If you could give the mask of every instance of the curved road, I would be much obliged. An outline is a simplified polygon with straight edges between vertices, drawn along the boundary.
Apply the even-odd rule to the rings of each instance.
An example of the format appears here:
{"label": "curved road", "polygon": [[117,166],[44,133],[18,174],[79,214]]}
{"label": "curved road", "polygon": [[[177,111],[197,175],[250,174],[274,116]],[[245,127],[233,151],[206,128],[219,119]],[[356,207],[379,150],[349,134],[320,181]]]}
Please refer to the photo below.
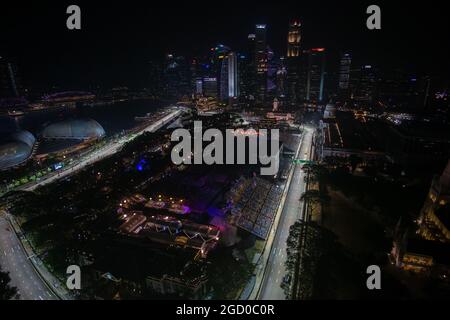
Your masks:
{"label": "curved road", "polygon": [[9,222],[4,216],[0,216],[0,261],[3,271],[8,271],[11,278],[11,285],[15,286],[19,290],[20,299],[27,300],[57,300],[58,298],[49,290],[32,265],[24,251],[14,231]]}
{"label": "curved road", "polygon": [[[18,237],[6,217],[4,212],[0,210],[0,264],[3,270],[9,272],[11,279],[11,284],[19,289],[20,299],[27,300],[54,300],[59,298],[50,291],[45,282],[40,276],[34,268],[33,263],[25,252]],[[134,139],[138,136],[146,132],[155,132],[181,114],[183,110],[179,109],[171,112],[162,118],[146,127],[138,132],[113,142],[94,152],[78,163],[73,166],[62,170],[46,179],[18,188],[20,190],[32,191],[41,186],[48,184],[77,172],[85,167],[109,156],[117,152],[128,142]]]}

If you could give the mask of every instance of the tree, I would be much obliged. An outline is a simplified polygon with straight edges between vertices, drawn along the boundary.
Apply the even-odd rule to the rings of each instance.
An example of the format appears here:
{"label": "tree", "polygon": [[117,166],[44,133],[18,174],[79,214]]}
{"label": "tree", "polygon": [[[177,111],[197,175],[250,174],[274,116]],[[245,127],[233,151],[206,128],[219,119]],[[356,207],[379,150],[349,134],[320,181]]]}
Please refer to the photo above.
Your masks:
{"label": "tree", "polygon": [[3,272],[0,267],[0,300],[9,300],[14,298],[18,296],[18,293],[17,288],[10,286],[10,282],[11,280],[8,272]]}
{"label": "tree", "polygon": [[307,163],[309,164],[305,164],[302,168],[305,172],[309,174],[309,177],[305,177],[305,182],[309,178],[310,183],[311,182],[321,182],[327,173],[327,169],[322,165],[315,163]]}
{"label": "tree", "polygon": [[316,207],[316,205],[320,204],[322,205],[328,203],[329,199],[329,196],[325,194],[318,190],[307,190],[307,191],[303,193],[300,199],[302,201],[306,201],[312,212]]}

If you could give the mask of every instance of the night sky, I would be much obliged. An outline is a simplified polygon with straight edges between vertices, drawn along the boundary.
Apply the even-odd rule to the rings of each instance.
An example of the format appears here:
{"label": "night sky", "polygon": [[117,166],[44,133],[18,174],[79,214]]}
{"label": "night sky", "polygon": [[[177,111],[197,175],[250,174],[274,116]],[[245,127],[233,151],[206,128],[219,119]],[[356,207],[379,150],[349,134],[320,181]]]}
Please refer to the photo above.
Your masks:
{"label": "night sky", "polygon": [[[337,54],[341,51],[351,51],[357,60],[387,68],[396,66],[421,73],[447,74],[450,69],[448,44],[450,25],[444,1],[429,1],[422,5],[411,1],[295,1],[165,1],[161,2],[145,1],[95,1],[18,1],[2,1],[0,5],[0,54],[17,61],[25,85],[43,88],[54,86],[61,88],[84,89],[99,85],[104,87],[117,85],[144,86],[147,78],[146,61],[158,59],[168,52],[189,57],[205,54],[210,47],[222,42],[237,51],[245,49],[247,35],[253,32],[255,23],[264,23],[268,25],[268,43],[277,55],[285,55],[288,23],[291,17],[299,17],[303,24],[302,39],[303,48],[320,46],[329,49],[329,66],[337,65]],[[367,16],[365,12],[368,4],[379,4],[382,10],[382,31],[370,31],[365,26]],[[71,4],[80,5],[82,12],[82,31],[70,31],[66,29],[66,7]]]}

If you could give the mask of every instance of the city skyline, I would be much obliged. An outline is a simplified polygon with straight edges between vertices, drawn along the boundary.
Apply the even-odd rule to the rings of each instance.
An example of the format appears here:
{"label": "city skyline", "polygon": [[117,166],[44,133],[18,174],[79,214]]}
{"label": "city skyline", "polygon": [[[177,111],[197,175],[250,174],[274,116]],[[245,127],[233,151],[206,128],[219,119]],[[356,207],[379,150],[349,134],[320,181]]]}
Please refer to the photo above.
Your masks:
{"label": "city skyline", "polygon": [[[190,306],[189,301],[241,301],[232,305],[225,303],[220,307],[232,314],[253,314],[274,309],[278,300],[404,300],[449,298],[450,286],[450,64],[447,38],[449,20],[439,5],[392,3],[261,2],[133,3],[65,3],[45,3],[0,5],[0,300],[178,300],[177,314],[217,314],[218,309]],[[251,300],[263,301],[250,307]]]}
{"label": "city skyline", "polygon": [[[82,30],[70,31],[65,28],[65,7],[63,3],[51,7],[30,5],[32,9],[18,15],[19,7],[7,8],[8,16],[21,17],[12,21],[2,20],[2,33],[9,27],[0,46],[0,54],[17,62],[27,85],[38,86],[42,83],[52,86],[79,88],[123,85],[145,87],[148,76],[145,72],[145,64],[150,60],[160,60],[167,52],[184,56],[189,59],[204,55],[210,47],[222,43],[237,52],[245,51],[247,35],[254,32],[254,24],[267,24],[267,43],[274,51],[277,56],[287,56],[287,34],[289,23],[292,19],[298,19],[302,25],[302,50],[317,47],[326,47],[330,61],[338,61],[341,52],[352,52],[354,60],[387,68],[399,67],[418,74],[442,75],[448,66],[446,44],[433,41],[425,35],[434,32],[433,39],[444,39],[446,20],[441,18],[440,10],[427,9],[420,15],[404,14],[401,5],[383,5],[383,30],[370,31],[365,27],[366,7],[362,4],[302,5],[298,7],[288,1],[285,5],[277,5],[249,3],[236,5],[233,20],[229,20],[228,13],[208,11],[208,7],[200,5],[198,10],[184,6],[172,8],[161,6],[146,6],[138,4],[121,8],[112,4],[101,8],[92,5],[80,3],[82,10]],[[409,5],[410,12],[416,12],[422,9],[415,5]],[[171,19],[158,19],[169,12]],[[25,22],[29,22],[34,28],[25,27]],[[431,56],[438,57],[439,65]]]}

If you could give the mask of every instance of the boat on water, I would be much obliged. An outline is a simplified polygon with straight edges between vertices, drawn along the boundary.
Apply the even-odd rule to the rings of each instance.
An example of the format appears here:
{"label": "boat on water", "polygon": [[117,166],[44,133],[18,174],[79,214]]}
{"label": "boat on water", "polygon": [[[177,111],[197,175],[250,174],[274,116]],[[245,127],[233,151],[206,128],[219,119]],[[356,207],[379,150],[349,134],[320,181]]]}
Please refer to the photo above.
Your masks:
{"label": "boat on water", "polygon": [[14,110],[12,111],[8,111],[8,116],[19,117],[17,116],[22,116],[26,113],[22,111],[18,111]]}

